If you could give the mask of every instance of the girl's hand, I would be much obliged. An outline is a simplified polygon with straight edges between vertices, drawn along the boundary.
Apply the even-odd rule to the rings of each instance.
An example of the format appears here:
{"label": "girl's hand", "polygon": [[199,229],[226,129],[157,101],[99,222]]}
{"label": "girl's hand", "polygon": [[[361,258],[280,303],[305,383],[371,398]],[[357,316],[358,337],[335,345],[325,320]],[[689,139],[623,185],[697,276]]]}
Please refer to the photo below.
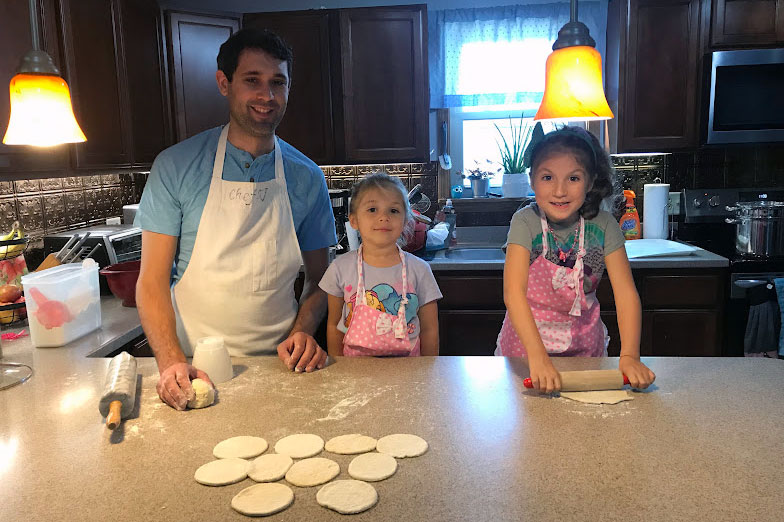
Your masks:
{"label": "girl's hand", "polygon": [[631,356],[627,355],[620,357],[619,366],[619,370],[629,379],[630,383],[633,388],[642,389],[646,388],[655,381],[655,374],[639,360]]}
{"label": "girl's hand", "polygon": [[549,357],[546,354],[543,358],[535,357],[529,359],[529,367],[531,380],[534,388],[541,393],[551,393],[555,391],[560,391],[561,387],[561,380],[560,375],[553,365]]}

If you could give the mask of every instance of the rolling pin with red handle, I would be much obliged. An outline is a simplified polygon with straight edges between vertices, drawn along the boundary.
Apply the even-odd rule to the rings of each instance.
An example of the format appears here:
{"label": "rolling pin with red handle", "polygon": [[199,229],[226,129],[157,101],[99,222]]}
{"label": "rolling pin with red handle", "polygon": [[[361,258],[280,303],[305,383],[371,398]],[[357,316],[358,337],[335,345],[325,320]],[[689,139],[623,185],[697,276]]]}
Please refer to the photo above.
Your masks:
{"label": "rolling pin with red handle", "polygon": [[[621,389],[625,384],[629,384],[629,379],[618,370],[587,370],[585,371],[568,371],[560,372],[561,380],[562,384],[561,391],[587,391],[610,390]],[[533,384],[530,378],[525,378],[523,383],[526,388],[533,388]]]}
{"label": "rolling pin with red handle", "polygon": [[99,403],[99,411],[106,419],[107,428],[114,430],[119,424],[122,418],[130,415],[134,407],[136,391],[137,371],[137,363],[135,358],[126,352],[122,352],[112,359],[108,367],[105,383],[104,391]]}

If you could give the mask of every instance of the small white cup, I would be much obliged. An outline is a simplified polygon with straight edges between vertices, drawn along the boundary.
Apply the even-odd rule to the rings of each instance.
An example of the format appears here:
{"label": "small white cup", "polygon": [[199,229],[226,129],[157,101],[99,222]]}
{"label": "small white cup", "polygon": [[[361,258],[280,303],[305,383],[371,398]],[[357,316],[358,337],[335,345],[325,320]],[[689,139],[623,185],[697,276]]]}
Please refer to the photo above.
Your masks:
{"label": "small white cup", "polygon": [[194,351],[192,362],[193,366],[205,372],[213,383],[217,384],[229,381],[233,378],[233,369],[230,356],[224,345],[224,341],[223,337],[211,336],[198,339]]}

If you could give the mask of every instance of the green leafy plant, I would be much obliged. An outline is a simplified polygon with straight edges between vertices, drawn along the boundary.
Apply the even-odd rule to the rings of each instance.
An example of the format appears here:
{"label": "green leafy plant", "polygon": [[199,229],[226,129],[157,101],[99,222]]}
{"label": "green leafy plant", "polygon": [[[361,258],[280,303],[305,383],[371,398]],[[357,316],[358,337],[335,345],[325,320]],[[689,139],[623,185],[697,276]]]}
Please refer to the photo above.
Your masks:
{"label": "green leafy plant", "polygon": [[501,164],[505,173],[521,173],[525,172],[524,161],[525,148],[530,140],[533,132],[534,125],[528,124],[521,113],[520,125],[516,127],[512,123],[512,118],[510,117],[511,140],[508,143],[504,134],[496,123],[494,124],[501,138],[501,142],[497,142],[502,159]]}

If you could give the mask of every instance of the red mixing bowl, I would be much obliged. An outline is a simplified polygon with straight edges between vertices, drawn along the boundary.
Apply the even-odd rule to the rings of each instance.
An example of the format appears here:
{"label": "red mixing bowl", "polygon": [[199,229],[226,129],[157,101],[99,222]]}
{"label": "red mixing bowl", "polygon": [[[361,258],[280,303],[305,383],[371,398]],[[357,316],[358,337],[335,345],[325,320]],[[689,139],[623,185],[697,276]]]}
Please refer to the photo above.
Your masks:
{"label": "red mixing bowl", "polygon": [[113,295],[123,301],[123,306],[130,307],[136,307],[135,296],[135,290],[140,268],[140,260],[119,263],[107,266],[98,273],[106,277],[107,283]]}

